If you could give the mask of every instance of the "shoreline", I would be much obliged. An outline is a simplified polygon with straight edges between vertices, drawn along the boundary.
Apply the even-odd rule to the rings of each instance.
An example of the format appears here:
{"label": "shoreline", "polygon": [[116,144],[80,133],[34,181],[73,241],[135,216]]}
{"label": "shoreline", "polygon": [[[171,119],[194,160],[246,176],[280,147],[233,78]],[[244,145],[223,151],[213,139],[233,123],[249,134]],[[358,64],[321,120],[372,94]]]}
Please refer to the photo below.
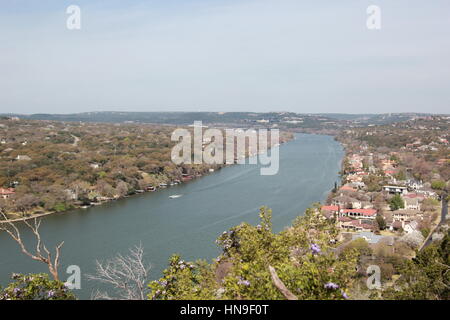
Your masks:
{"label": "shoreline", "polygon": [[[149,193],[157,192],[162,189],[169,189],[173,185],[168,185],[165,187],[155,187],[155,191],[144,190],[128,195],[122,197],[112,198],[98,202],[94,202],[89,205],[77,205],[67,210],[61,211],[49,211],[31,215],[26,217],[3,220],[0,220],[0,225],[10,223],[22,222],[34,219],[45,217],[50,215],[59,214],[66,214],[74,210],[87,209],[92,207],[101,206],[108,203],[133,197]],[[237,159],[239,160],[232,164],[223,164],[216,168],[209,168],[215,170],[212,172],[206,172],[199,176],[195,175],[190,179],[186,181],[177,180],[181,182],[175,185],[179,185],[188,183],[201,178],[204,176],[211,175],[224,168],[232,166],[238,165],[241,160]],[[286,141],[282,141],[275,147],[279,147],[282,145],[290,142],[295,140],[295,132],[292,138]],[[258,154],[254,155],[245,155],[245,160],[251,157],[258,156],[260,155]],[[272,146],[270,146],[267,151],[271,149]]]}

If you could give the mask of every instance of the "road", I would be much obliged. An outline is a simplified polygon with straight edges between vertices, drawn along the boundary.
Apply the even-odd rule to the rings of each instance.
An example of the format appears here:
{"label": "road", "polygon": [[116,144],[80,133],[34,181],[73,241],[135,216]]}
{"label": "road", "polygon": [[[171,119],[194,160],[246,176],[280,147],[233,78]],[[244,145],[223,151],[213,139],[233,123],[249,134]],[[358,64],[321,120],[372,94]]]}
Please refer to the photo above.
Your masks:
{"label": "road", "polygon": [[431,244],[432,240],[432,235],[439,225],[443,225],[446,221],[446,219],[448,212],[448,202],[446,199],[447,195],[446,195],[442,197],[442,205],[440,222],[439,222],[438,226],[431,231],[424,244],[420,250],[421,251],[426,247]]}

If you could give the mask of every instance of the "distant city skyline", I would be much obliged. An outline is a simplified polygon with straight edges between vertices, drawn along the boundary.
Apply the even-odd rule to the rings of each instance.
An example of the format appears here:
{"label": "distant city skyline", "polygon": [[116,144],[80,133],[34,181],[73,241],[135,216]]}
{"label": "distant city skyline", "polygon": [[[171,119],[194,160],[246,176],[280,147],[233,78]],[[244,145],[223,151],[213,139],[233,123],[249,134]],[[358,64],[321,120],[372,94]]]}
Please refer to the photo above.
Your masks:
{"label": "distant city skyline", "polygon": [[[29,0],[0,2],[0,113],[32,114],[39,113],[62,114],[105,111],[140,112],[159,112],[170,111],[335,113],[357,114],[412,113],[448,114],[450,103],[450,2],[442,0],[427,2],[417,0],[377,1],[358,0],[313,2],[290,0],[158,0],[147,1],[43,0],[38,2]],[[366,25],[367,9],[372,4],[381,8],[381,30],[369,30]],[[72,4],[81,8],[81,30],[68,30],[66,24],[69,15],[65,11]]]}

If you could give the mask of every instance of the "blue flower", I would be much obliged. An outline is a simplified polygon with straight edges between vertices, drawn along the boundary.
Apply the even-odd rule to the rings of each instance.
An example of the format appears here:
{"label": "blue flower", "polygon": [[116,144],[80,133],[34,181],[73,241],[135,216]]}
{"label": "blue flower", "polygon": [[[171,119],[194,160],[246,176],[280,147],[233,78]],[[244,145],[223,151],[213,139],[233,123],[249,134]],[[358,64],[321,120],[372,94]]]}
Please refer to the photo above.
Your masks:
{"label": "blue flower", "polygon": [[345,292],[344,291],[340,292],[342,293],[342,297],[347,300],[348,298],[349,300],[349,298]]}
{"label": "blue flower", "polygon": [[250,286],[250,282],[247,280],[240,278],[239,277],[238,283],[239,285]]}
{"label": "blue flower", "polygon": [[311,250],[313,254],[320,254],[321,252],[321,251],[320,247],[316,244],[312,244],[310,247]]}
{"label": "blue flower", "polygon": [[324,286],[326,289],[335,290],[339,288],[339,285],[336,284],[332,282],[329,282],[324,285]]}

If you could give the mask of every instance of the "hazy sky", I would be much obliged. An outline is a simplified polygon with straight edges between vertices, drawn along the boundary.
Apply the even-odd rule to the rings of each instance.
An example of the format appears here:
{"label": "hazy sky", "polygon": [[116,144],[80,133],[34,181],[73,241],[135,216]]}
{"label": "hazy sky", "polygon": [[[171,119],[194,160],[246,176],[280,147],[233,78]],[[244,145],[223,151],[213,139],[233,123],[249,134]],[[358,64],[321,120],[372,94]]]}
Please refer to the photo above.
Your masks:
{"label": "hazy sky", "polygon": [[[124,0],[2,0],[0,4],[0,112],[29,113],[65,113],[106,110],[147,111],[273,111],[362,113],[415,112],[450,113],[450,1],[446,0],[233,0],[156,0],[150,1]],[[73,3],[81,8],[81,30],[66,29],[67,7]],[[367,30],[367,7],[373,4],[381,7],[381,30]]]}

